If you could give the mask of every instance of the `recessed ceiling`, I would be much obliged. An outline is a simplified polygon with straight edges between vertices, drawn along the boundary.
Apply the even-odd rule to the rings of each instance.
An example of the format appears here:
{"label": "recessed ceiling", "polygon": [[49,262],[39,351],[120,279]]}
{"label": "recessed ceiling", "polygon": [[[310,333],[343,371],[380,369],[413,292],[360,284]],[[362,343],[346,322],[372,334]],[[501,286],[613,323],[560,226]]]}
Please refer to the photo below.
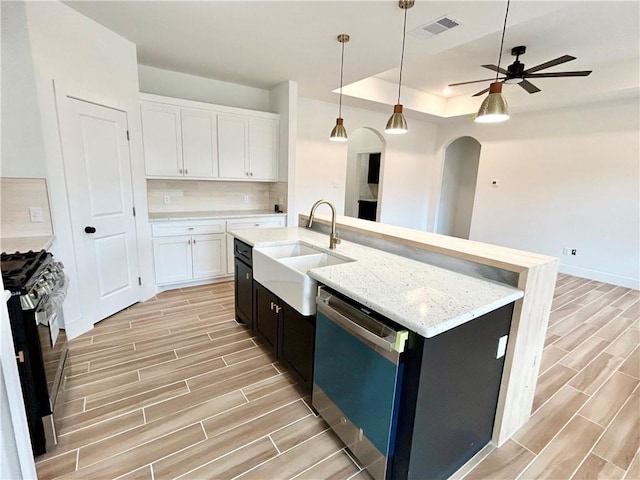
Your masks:
{"label": "recessed ceiling", "polygon": [[[396,103],[403,12],[395,1],[298,1],[118,1],[64,2],[75,9],[137,44],[139,63],[175,71],[266,89],[290,79],[298,82],[300,95],[328,101],[337,101],[335,90],[339,85],[340,45],[335,38],[339,33],[349,33],[351,40],[345,49],[344,103],[376,109]],[[515,0],[511,3],[501,66],[505,67],[513,61],[509,51],[515,45],[527,45],[527,52],[520,59],[528,68],[568,53],[578,58],[548,71],[594,70],[590,77],[538,79],[533,82],[543,91],[531,95],[516,85],[505,85],[504,93],[513,112],[562,107],[615,98],[637,98],[640,81],[640,4],[636,2],[588,1],[548,2]],[[493,77],[492,72],[479,65],[496,64],[506,1],[434,1],[418,0],[408,13],[402,101],[409,112],[443,118],[467,115],[477,110],[482,98],[470,95],[487,87],[484,83],[451,88],[450,94],[443,94],[446,84]],[[461,25],[430,38],[412,33],[416,29],[445,15],[456,20]]]}

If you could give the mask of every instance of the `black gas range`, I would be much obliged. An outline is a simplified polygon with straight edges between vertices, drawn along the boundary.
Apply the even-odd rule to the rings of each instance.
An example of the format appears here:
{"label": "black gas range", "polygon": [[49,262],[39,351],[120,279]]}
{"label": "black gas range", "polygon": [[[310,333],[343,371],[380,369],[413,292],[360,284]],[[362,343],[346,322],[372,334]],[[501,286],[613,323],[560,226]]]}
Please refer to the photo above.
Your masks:
{"label": "black gas range", "polygon": [[7,303],[16,357],[33,451],[36,456],[46,452],[47,444],[56,443],[56,432],[54,420],[54,411],[61,384],[63,371],[67,355],[66,335],[61,328],[63,324],[62,305],[67,293],[68,281],[61,262],[55,262],[51,253],[42,250],[37,252],[19,252],[0,255],[0,265],[4,288],[12,293]]}

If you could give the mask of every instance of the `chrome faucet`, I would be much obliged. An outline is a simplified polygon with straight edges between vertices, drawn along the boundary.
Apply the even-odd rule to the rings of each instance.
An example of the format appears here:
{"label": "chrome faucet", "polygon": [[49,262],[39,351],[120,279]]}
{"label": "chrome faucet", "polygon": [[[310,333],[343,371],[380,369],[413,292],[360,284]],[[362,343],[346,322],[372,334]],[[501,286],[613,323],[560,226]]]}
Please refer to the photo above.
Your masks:
{"label": "chrome faucet", "polygon": [[313,225],[313,218],[316,210],[318,206],[322,204],[327,204],[331,208],[332,216],[331,225],[330,244],[329,249],[335,249],[337,244],[339,244],[341,240],[338,238],[336,230],[336,212],[335,208],[331,202],[321,199],[314,204],[311,209],[306,227],[309,228]]}

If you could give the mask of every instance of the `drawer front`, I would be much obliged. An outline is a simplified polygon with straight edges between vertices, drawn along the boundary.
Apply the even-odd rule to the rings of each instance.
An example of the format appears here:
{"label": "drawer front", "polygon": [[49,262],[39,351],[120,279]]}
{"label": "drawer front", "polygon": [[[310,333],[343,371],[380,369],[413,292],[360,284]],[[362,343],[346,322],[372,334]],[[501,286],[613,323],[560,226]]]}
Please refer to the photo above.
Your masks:
{"label": "drawer front", "polygon": [[235,239],[234,242],[234,256],[239,258],[243,260],[247,265],[252,266],[252,247],[239,240]]}
{"label": "drawer front", "polygon": [[249,217],[240,219],[228,220],[227,223],[227,231],[257,228],[270,228],[283,227],[285,224],[285,217],[281,216],[276,217]]}
{"label": "drawer front", "polygon": [[196,221],[164,222],[152,224],[152,235],[155,237],[160,237],[182,235],[212,234],[225,232],[225,221],[221,220],[198,220]]}

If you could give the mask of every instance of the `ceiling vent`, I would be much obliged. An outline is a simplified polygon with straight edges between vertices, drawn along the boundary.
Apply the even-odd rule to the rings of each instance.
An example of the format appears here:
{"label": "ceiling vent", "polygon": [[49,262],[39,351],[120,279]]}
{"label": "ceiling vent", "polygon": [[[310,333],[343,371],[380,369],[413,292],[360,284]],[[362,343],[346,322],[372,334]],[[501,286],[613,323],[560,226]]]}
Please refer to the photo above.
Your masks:
{"label": "ceiling vent", "polygon": [[434,21],[416,28],[409,33],[422,38],[430,38],[456,27],[460,24],[458,21],[446,15]]}

